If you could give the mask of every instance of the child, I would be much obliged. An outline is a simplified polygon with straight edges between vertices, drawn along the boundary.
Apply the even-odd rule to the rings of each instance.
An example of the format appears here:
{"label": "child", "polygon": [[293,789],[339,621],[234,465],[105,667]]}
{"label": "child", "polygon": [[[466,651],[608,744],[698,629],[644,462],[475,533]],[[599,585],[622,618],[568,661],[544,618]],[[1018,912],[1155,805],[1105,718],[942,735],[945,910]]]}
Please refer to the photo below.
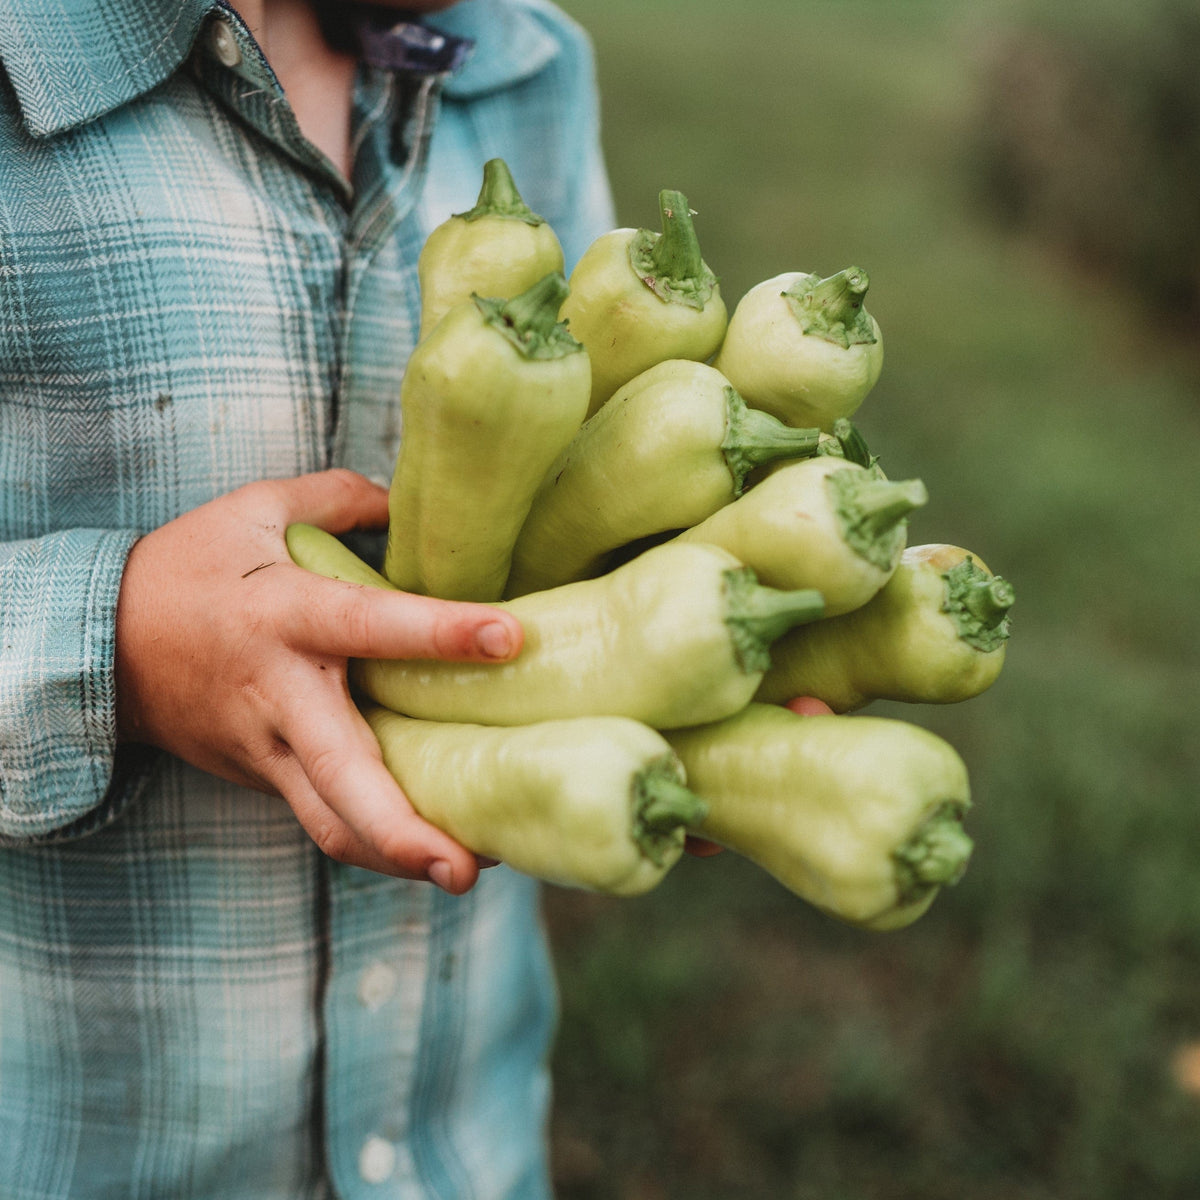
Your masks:
{"label": "child", "polygon": [[175,0],[174,4],[61,0],[51,21],[41,0],[8,0],[0,25],[0,947],[0,1196],[20,1200],[115,1198],[544,1197],[547,1054],[556,1005],[533,882],[499,867],[491,870],[412,812],[347,696],[345,661],[352,656],[506,659],[520,650],[521,628],[499,609],[358,589],[307,575],[289,564],[282,531],[294,520],[342,533],[382,529],[399,435],[396,395],[417,326],[416,252],[435,223],[472,205],[486,159],[504,157],[529,204],[553,224],[570,262],[613,221],[600,155],[591,55],[583,34],[545,0],[406,1],[403,11],[292,0]]}

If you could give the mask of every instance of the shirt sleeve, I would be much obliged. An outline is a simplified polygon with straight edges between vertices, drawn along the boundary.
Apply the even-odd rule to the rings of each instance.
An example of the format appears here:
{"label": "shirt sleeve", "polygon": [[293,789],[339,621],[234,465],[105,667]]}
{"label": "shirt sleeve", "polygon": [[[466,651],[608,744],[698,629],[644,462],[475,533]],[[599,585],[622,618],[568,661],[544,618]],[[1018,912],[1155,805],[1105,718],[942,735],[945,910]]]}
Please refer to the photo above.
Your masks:
{"label": "shirt sleeve", "polygon": [[115,615],[121,575],[136,532],[77,529],[0,545],[0,845],[50,840],[90,832],[114,814],[113,782],[116,748],[114,667]]}

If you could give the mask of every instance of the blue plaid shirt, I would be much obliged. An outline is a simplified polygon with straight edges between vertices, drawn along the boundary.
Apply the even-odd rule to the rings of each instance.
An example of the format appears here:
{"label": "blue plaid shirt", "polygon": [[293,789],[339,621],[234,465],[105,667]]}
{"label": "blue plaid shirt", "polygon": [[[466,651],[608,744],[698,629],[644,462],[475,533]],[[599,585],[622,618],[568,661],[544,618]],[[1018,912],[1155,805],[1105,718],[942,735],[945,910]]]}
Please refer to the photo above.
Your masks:
{"label": "blue plaid shirt", "polygon": [[113,614],[124,558],[137,535],[246,482],[343,464],[386,482],[399,444],[397,390],[417,325],[416,252],[435,223],[473,203],[486,159],[505,157],[527,201],[556,227],[570,263],[613,220],[599,153],[591,52],[581,31],[543,0],[467,0],[430,20],[446,34],[474,40],[474,54],[449,78],[363,63],[356,84],[352,187],[302,136],[274,75],[236,13],[218,0],[5,0],[0,15],[0,1038],[0,1196],[2,1200],[357,1197],[534,1198],[545,1195],[546,1058],[556,1003],[533,883],[496,867],[466,897],[332,863],[316,850],[282,802],[221,782],[165,755],[114,745]]}

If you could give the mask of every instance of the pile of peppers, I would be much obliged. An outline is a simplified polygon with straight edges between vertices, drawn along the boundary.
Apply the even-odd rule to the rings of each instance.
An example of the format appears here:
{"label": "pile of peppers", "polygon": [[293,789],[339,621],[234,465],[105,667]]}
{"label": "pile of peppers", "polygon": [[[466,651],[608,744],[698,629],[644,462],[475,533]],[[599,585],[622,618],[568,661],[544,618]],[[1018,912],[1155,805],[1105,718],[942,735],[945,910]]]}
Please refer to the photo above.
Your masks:
{"label": "pile of peppers", "polygon": [[[909,517],[928,501],[921,479],[891,480],[852,419],[879,379],[884,355],[881,328],[865,307],[869,276],[853,265],[832,275],[789,270],[752,287],[730,311],[701,252],[688,201],[678,190],[659,193],[659,228],[615,229],[595,240],[566,279],[555,231],[525,204],[503,159],[486,162],[476,206],[445,218],[421,251],[422,327],[399,394],[405,435],[393,478],[384,560],[370,565],[327,532],[299,524],[288,529],[289,552],[301,567],[354,584],[498,604],[525,628],[525,648],[511,664],[369,661],[351,664],[357,700],[394,775],[420,814],[477,853],[554,884],[629,897],[653,889],[681,857],[689,836],[717,843],[755,862],[801,899],[841,922],[879,931],[907,926],[964,873],[973,847],[962,823],[971,803],[967,769],[954,747],[916,723],[858,713],[877,698],[917,704],[963,702],[988,689],[1002,670],[1014,588],[972,552],[947,542],[909,546]],[[805,716],[787,706],[797,696],[820,698],[833,713]]]}

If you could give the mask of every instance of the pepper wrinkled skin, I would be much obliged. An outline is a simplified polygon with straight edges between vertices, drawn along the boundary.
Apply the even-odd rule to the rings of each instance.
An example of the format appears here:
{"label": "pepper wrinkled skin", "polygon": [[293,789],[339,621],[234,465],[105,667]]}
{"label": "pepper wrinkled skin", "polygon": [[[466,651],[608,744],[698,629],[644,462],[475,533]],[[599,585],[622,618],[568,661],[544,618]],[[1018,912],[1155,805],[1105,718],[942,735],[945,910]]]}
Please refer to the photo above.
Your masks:
{"label": "pepper wrinkled skin", "polygon": [[960,822],[970,803],[967,769],[956,751],[938,736],[905,722],[869,716],[801,716],[779,706],[754,703],[720,723],[665,734],[684,764],[690,786],[708,806],[708,814],[696,832],[755,862],[797,895],[835,919],[867,929],[886,930],[907,926],[927,910],[941,887],[958,881],[969,859],[971,844]]}
{"label": "pepper wrinkled skin", "polygon": [[505,161],[494,158],[484,165],[482,186],[475,207],[465,212],[452,215],[431,231],[424,243],[418,259],[418,277],[421,300],[419,339],[424,339],[451,308],[475,294],[487,297],[510,297],[522,293],[549,273],[565,271],[563,250],[552,227],[521,200]]}
{"label": "pepper wrinkled skin", "polygon": [[516,870],[553,884],[623,896],[643,894],[657,885],[683,853],[687,823],[700,821],[705,806],[684,788],[684,772],[676,756],[659,734],[636,721],[610,716],[551,721],[509,728],[415,720],[375,706],[363,711],[381,747],[385,764],[420,815],[474,852],[501,861]]}
{"label": "pepper wrinkled skin", "polygon": [[626,383],[583,426],[554,462],[538,490],[516,543],[506,595],[512,596],[602,574],[608,554],[634,540],[693,526],[739,496],[751,468],[781,458],[817,453],[818,432],[795,430],[764,413],[748,409],[721,374],[703,363],[675,358],[655,365]]}
{"label": "pepper wrinkled skin", "polygon": [[[984,563],[961,548],[946,543],[907,547],[889,582],[860,609],[788,632],[772,648],[772,662],[755,699],[782,703],[797,695],[816,696],[840,714],[856,710],[877,699],[917,703],[961,703],[983,692],[996,681],[1005,660],[1008,609],[1012,603],[1012,587],[991,573]],[[975,595],[956,603],[946,573],[962,568],[971,564]],[[973,622],[992,634],[982,639],[963,627],[966,606],[978,610]]]}
{"label": "pepper wrinkled skin", "polygon": [[[788,424],[800,427],[816,426],[830,432],[835,420],[853,415],[881,376],[884,349],[878,323],[860,305],[866,289],[866,274],[852,267],[826,280],[798,271],[784,272],[749,289],[731,314],[723,343],[713,363],[728,379],[750,405],[771,413]],[[804,324],[798,312],[804,299],[813,295],[811,323]]]}
{"label": "pepper wrinkled skin", "polygon": [[451,600],[491,601],[501,598],[509,572],[512,549],[533,497],[548,468],[583,422],[590,391],[590,367],[587,354],[557,320],[558,307],[567,284],[553,273],[507,303],[475,297],[457,304],[413,351],[400,388],[404,433],[390,489],[388,538],[383,573],[403,590]]}
{"label": "pepper wrinkled skin", "polygon": [[[843,458],[824,455],[783,465],[749,489],[745,494],[673,540],[721,545],[753,569],[764,584],[782,588],[814,588],[823,594],[827,618],[862,606],[885,584],[898,563],[906,540],[906,514],[927,500],[921,481],[879,480],[872,471]],[[862,498],[864,511],[845,513],[830,479],[847,472]]]}

